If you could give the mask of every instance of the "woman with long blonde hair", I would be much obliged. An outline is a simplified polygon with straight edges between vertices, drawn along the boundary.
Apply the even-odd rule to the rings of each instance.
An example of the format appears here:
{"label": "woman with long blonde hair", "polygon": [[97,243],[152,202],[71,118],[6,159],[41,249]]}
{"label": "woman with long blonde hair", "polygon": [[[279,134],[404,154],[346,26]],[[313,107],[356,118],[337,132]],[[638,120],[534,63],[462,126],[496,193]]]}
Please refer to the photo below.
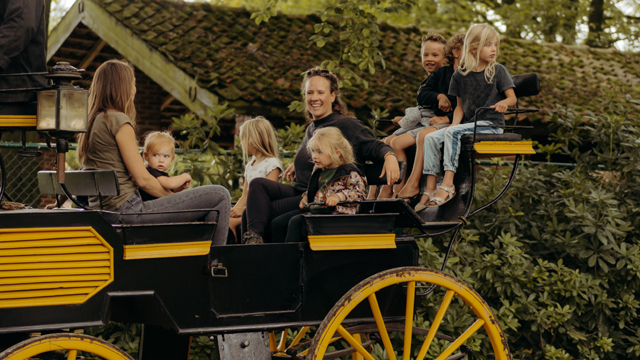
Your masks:
{"label": "woman with long blonde hair", "polygon": [[[121,195],[113,196],[90,197],[90,206],[109,211],[104,213],[105,218],[112,223],[138,224],[143,223],[187,222],[202,219],[208,222],[219,222],[212,242],[216,245],[226,244],[230,206],[230,195],[224,187],[216,185],[204,186],[176,193],[166,190],[148,171],[139,152],[135,133],[136,119],[134,100],[136,91],[134,69],[128,63],[118,60],[108,60],[96,70],[89,92],[89,109],[88,132],[78,136],[78,156],[80,163],[85,169],[112,170],[116,172]],[[159,199],[143,202],[140,196],[139,188]],[[205,209],[202,211],[181,212],[181,210]],[[160,214],[156,212],[168,212]]]}

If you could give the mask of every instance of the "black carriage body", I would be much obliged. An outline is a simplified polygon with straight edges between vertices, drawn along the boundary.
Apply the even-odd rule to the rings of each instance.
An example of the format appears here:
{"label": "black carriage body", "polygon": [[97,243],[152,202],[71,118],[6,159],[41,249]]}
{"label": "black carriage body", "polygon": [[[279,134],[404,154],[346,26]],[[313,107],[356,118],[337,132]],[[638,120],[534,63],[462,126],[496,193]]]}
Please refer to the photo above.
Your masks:
{"label": "black carriage body", "polygon": [[[305,325],[319,324],[339,298],[360,281],[381,271],[396,267],[418,265],[418,250],[413,238],[396,239],[397,249],[322,251],[312,251],[307,243],[213,246],[208,255],[182,256],[124,260],[124,248],[132,240],[126,239],[97,212],[68,210],[22,210],[0,213],[1,229],[77,228],[92,227],[113,249],[113,281],[82,303],[72,305],[0,307],[0,333],[33,332],[103,325],[109,321],[136,322],[172,328],[179,334],[193,334],[254,331]],[[381,307],[389,314],[403,315],[404,297],[390,293],[380,298]],[[156,239],[156,243],[178,244],[189,239],[189,229],[200,230],[182,223],[183,236],[173,236]],[[171,234],[171,226],[162,230],[166,234]],[[212,276],[211,263],[216,266]]]}

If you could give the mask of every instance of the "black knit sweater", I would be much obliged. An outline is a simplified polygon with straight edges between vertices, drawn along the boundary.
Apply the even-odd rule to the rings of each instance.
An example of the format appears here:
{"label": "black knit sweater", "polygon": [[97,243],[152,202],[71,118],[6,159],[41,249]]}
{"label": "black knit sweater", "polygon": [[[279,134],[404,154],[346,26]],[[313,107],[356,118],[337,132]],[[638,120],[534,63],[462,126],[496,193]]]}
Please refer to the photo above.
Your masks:
{"label": "black knit sweater", "polygon": [[367,159],[373,162],[383,162],[385,154],[389,152],[393,152],[392,148],[374,137],[372,131],[363,125],[361,121],[334,112],[324,118],[316,120],[307,127],[305,136],[298,152],[294,160],[295,171],[294,188],[300,193],[306,192],[314,166],[310,155],[307,149],[307,142],[313,135],[317,129],[325,127],[337,127],[352,146],[357,164],[360,170],[364,173],[364,164]]}

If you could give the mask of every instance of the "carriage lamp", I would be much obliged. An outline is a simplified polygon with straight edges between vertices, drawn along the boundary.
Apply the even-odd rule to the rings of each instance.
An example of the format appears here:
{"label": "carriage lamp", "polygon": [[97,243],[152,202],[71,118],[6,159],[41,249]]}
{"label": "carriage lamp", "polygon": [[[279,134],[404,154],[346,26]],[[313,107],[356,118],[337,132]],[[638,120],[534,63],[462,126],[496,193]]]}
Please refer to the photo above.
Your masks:
{"label": "carriage lamp", "polygon": [[53,81],[53,86],[38,92],[37,117],[37,130],[46,133],[50,136],[56,138],[57,164],[57,179],[60,184],[64,183],[64,177],[65,155],[69,148],[69,141],[75,134],[87,132],[88,114],[88,91],[72,84],[73,80],[81,79],[78,69],[66,62],[58,62],[45,76]]}

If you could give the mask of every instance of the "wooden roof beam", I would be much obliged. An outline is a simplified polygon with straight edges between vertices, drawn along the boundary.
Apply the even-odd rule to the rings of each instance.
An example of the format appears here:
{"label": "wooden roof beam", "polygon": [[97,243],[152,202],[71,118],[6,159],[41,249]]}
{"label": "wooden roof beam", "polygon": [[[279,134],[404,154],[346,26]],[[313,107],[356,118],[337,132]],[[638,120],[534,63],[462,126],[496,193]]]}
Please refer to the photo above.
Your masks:
{"label": "wooden roof beam", "polygon": [[86,69],[86,68],[95,58],[106,44],[105,40],[99,39],[93,47],[88,53],[85,57],[80,63],[78,67],[80,69]]}
{"label": "wooden roof beam", "polygon": [[81,22],[130,62],[162,87],[190,110],[201,116],[205,115],[207,109],[218,103],[218,97],[206,89],[198,86],[194,79],[159,52],[141,39],[131,30],[110,14],[98,4],[92,0],[77,0],[53,31],[49,37],[47,57],[48,61],[69,36],[77,25]]}

